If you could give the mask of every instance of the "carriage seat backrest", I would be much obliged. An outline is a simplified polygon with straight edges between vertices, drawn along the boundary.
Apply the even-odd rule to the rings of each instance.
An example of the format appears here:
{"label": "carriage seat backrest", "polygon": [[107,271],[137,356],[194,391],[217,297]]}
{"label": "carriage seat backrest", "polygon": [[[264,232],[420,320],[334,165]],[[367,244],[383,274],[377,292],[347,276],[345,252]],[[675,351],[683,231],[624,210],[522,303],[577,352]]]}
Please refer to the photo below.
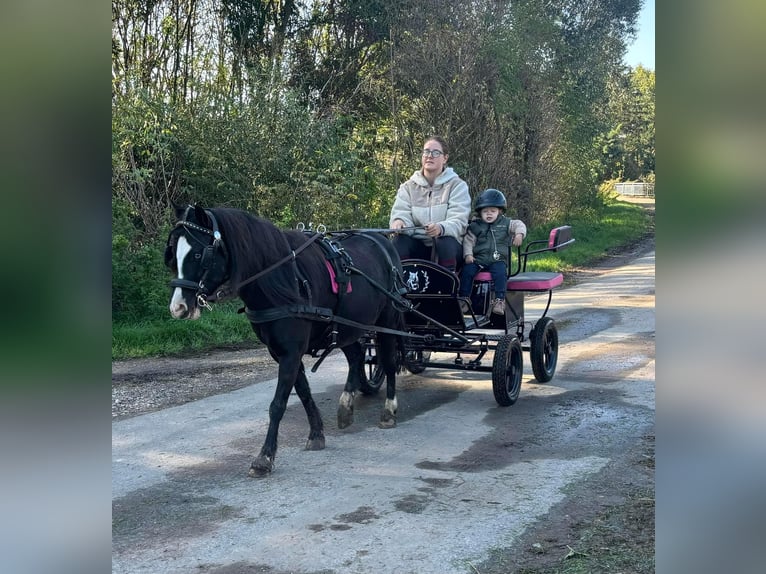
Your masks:
{"label": "carriage seat backrest", "polygon": [[571,225],[557,227],[552,229],[549,235],[548,244],[548,249],[555,252],[567,248],[575,241],[572,235]]}

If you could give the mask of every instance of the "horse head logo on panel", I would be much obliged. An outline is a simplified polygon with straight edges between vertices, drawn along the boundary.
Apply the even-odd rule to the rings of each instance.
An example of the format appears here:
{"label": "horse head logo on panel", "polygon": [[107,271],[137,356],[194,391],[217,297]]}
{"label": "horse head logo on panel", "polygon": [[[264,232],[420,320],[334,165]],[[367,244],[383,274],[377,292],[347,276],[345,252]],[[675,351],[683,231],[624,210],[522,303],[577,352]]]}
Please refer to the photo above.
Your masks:
{"label": "horse head logo on panel", "polygon": [[428,273],[422,269],[417,269],[414,271],[407,270],[408,276],[406,282],[409,292],[416,293],[425,292],[428,288],[430,282],[429,280]]}

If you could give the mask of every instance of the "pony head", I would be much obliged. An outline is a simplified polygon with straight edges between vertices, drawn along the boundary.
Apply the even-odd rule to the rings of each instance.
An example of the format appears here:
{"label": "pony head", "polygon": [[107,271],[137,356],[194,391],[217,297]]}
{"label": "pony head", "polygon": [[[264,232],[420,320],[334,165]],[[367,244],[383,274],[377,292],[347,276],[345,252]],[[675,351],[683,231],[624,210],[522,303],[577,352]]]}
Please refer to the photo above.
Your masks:
{"label": "pony head", "polygon": [[169,283],[173,289],[169,306],[171,315],[176,318],[198,319],[201,313],[201,307],[207,306],[206,299],[228,280],[229,259],[226,247],[213,212],[197,206],[174,207],[178,221],[174,229],[170,232],[165,249],[165,265],[174,272],[175,278]]}

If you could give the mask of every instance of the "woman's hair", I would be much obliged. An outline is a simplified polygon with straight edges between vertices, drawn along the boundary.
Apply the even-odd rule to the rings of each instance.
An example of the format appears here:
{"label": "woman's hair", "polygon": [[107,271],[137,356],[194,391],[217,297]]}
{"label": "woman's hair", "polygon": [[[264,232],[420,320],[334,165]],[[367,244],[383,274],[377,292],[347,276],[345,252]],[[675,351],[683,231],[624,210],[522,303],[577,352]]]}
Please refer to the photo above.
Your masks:
{"label": "woman's hair", "polygon": [[445,155],[449,155],[449,149],[448,145],[443,137],[439,135],[431,135],[426,138],[424,143],[427,143],[429,141],[437,141],[442,146],[442,150]]}

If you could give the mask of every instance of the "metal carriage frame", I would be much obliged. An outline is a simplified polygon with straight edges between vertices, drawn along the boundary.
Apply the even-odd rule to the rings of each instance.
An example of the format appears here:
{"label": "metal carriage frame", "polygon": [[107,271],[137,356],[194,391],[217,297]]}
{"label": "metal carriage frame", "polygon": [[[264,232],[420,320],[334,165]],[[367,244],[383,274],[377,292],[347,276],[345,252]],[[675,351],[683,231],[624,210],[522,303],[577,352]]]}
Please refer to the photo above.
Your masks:
{"label": "metal carriage frame", "polygon": [[[535,379],[542,384],[554,377],[558,356],[558,333],[554,319],[548,315],[554,289],[563,283],[563,273],[526,271],[529,257],[540,253],[561,251],[575,243],[570,225],[551,229],[548,239],[532,241],[517,249],[515,257],[508,259],[514,262],[508,276],[505,315],[490,314],[493,286],[490,274],[483,271],[476,276],[469,301],[471,311],[465,315],[461,309],[461,298],[457,295],[459,279],[455,273],[431,261],[419,259],[402,260],[405,281],[409,289],[405,297],[411,304],[411,309],[405,312],[406,334],[404,338],[406,352],[402,366],[414,374],[422,373],[427,367],[492,373],[493,395],[500,406],[511,406],[518,399],[523,371],[523,351],[528,352]],[[368,381],[363,384],[362,391],[367,394],[376,393],[385,379],[382,369],[378,368],[374,350],[374,332],[365,338]],[[542,315],[532,322],[525,315],[524,301],[527,293],[548,293],[548,299]],[[491,364],[484,360],[487,352],[494,352]],[[433,354],[449,354],[451,358],[437,358]]]}

